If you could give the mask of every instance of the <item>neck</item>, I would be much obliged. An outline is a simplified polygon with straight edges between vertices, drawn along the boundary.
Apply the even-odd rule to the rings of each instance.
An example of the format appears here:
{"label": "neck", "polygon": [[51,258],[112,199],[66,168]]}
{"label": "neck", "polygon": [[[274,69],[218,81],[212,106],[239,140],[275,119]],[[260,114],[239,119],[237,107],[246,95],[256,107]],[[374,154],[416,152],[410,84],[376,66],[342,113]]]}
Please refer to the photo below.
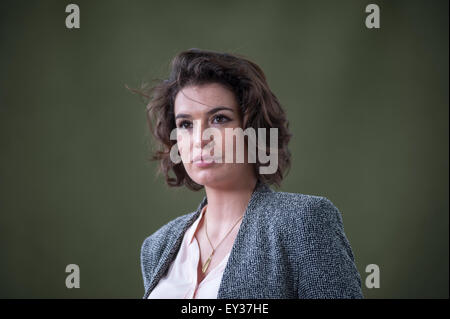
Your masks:
{"label": "neck", "polygon": [[233,224],[244,214],[254,189],[257,181],[256,177],[243,179],[229,188],[214,188],[205,186],[205,189],[208,202],[207,207],[208,223],[208,227],[215,225],[219,228],[224,226]]}

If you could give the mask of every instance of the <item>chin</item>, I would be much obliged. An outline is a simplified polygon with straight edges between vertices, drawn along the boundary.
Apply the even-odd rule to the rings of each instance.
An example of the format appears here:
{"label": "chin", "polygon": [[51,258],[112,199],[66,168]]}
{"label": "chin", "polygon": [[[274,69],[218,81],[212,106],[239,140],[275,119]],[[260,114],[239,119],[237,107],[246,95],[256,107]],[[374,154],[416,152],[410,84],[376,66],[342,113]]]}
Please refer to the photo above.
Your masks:
{"label": "chin", "polygon": [[217,187],[229,183],[232,176],[229,172],[225,172],[219,168],[211,167],[212,168],[203,169],[197,170],[199,169],[193,169],[196,171],[190,173],[189,175],[193,181],[200,185],[212,187]]}

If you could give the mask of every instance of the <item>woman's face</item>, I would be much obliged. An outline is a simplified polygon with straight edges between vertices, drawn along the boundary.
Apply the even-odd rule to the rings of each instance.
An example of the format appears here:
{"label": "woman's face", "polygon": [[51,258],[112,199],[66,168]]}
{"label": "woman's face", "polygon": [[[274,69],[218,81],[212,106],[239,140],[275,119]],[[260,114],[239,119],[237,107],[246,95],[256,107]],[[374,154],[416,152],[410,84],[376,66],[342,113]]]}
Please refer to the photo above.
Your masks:
{"label": "woman's face", "polygon": [[[188,86],[179,91],[175,98],[174,109],[177,132],[177,145],[186,171],[192,180],[198,184],[213,187],[229,187],[236,184],[239,180],[251,176],[253,169],[252,164],[247,163],[247,147],[242,147],[244,154],[244,161],[236,162],[236,141],[231,132],[236,128],[242,128],[242,119],[237,101],[234,93],[221,84],[212,83],[210,84]],[[225,158],[226,151],[233,160],[230,164],[230,157]],[[205,134],[209,132],[213,134]]]}

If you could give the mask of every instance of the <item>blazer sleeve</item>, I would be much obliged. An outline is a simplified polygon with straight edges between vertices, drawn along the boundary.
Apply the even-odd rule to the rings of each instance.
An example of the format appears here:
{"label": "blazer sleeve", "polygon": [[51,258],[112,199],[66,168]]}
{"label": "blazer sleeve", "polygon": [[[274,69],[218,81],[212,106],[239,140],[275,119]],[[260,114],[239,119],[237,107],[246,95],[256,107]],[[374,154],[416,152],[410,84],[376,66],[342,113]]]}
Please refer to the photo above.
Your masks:
{"label": "blazer sleeve", "polygon": [[360,275],[355,264],[354,256],[349,242],[344,232],[343,222],[341,214],[332,202],[325,197],[320,197],[311,206],[305,222],[302,223],[301,237],[303,250],[301,260],[301,267],[299,268],[298,289],[299,298],[320,299],[355,299],[363,298]]}

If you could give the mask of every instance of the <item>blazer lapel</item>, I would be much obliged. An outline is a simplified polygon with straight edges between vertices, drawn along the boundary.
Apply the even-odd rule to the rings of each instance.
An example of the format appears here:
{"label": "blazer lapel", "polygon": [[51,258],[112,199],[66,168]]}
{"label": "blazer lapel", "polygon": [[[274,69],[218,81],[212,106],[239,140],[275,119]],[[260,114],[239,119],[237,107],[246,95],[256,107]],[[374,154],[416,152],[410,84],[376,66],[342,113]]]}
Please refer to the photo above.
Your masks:
{"label": "blazer lapel", "polygon": [[248,227],[254,220],[253,215],[257,212],[257,208],[261,206],[260,202],[265,195],[265,193],[275,192],[265,184],[260,182],[258,182],[248,204],[241,224],[233,245],[227,264],[224,270],[218,292],[217,299],[232,298],[238,298],[235,296],[231,296],[227,293],[237,290],[232,288],[236,285],[242,285],[242,282],[238,279],[242,278],[238,265],[242,263],[242,258],[239,256],[245,255],[244,251],[247,243],[246,242],[245,237]]}

